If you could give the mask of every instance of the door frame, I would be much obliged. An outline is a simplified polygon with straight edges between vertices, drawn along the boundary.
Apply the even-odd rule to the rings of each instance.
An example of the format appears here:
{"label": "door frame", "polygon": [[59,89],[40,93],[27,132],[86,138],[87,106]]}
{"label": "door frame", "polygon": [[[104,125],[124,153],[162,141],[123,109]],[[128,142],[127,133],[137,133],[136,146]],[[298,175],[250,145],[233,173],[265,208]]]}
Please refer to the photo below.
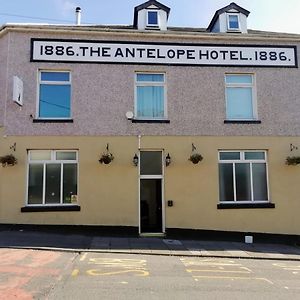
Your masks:
{"label": "door frame", "polygon": [[[139,235],[164,235],[165,233],[165,207],[164,178],[165,167],[164,160],[164,150],[160,149],[139,149],[138,157],[139,161],[138,168],[138,215],[139,221],[138,219],[139,227]],[[141,197],[140,193],[141,183],[141,179],[161,179],[161,204],[162,210],[161,208],[162,222],[162,231],[160,232],[155,232],[151,233],[146,232],[146,233],[141,231]],[[156,152],[161,152],[162,175],[140,175],[141,157],[140,153],[144,151],[145,152],[155,151]]]}

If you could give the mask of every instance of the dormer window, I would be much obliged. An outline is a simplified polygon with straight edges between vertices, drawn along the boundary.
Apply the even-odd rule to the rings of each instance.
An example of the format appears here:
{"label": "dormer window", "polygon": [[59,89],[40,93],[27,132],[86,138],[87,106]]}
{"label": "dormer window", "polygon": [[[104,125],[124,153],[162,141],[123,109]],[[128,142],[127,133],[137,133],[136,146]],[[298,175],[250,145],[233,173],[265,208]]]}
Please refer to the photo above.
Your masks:
{"label": "dormer window", "polygon": [[250,12],[243,8],[233,2],[228,5],[216,11],[207,29],[207,31],[215,33],[227,33],[225,32],[232,33],[232,32],[239,33],[247,33],[247,18]]}
{"label": "dormer window", "polygon": [[152,27],[157,27],[158,25],[158,11],[154,10],[148,10],[147,15],[147,26]]}
{"label": "dormer window", "polygon": [[239,15],[237,14],[227,14],[227,26],[228,30],[239,31],[240,29],[239,19]]}
{"label": "dormer window", "polygon": [[134,16],[133,27],[139,30],[167,30],[167,22],[169,15],[170,9],[166,6],[155,0],[150,0],[140,5],[135,7],[134,12]]}

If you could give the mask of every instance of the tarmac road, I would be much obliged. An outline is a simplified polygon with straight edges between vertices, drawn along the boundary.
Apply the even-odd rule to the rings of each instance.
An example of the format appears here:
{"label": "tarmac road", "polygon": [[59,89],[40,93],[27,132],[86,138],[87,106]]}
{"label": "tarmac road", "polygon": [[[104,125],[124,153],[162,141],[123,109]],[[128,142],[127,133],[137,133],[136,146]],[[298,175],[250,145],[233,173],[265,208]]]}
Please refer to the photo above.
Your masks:
{"label": "tarmac road", "polygon": [[62,299],[133,299],[231,299],[300,299],[300,261],[267,260],[228,258],[193,257],[183,256],[169,256],[134,254],[114,253],[84,252],[79,253],[73,252],[53,251],[22,249],[0,249],[0,299],[53,299],[57,300]]}

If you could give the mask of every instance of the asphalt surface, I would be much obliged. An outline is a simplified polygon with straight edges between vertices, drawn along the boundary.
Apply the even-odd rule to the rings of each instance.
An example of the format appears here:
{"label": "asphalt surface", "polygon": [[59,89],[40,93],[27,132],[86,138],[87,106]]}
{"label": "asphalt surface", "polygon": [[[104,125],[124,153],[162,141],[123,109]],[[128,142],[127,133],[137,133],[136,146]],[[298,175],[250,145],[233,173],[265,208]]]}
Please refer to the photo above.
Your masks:
{"label": "asphalt surface", "polygon": [[84,234],[76,232],[66,232],[62,231],[56,232],[44,230],[9,229],[0,230],[0,248],[30,249],[41,250],[51,250],[75,252],[121,253],[128,254],[161,255],[176,256],[199,257],[213,257],[255,259],[283,260],[300,261],[300,247],[295,245],[275,244],[266,244],[253,242],[252,244],[242,242],[222,241],[189,240],[183,239],[169,239],[153,237],[129,237],[103,236],[96,234]]}

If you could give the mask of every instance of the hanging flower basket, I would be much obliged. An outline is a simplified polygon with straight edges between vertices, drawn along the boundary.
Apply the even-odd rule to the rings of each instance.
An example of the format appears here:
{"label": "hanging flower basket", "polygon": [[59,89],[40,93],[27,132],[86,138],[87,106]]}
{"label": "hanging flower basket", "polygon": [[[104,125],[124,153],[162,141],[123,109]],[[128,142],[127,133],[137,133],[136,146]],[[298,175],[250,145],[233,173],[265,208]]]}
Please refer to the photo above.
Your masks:
{"label": "hanging flower basket", "polygon": [[294,156],[292,157],[287,157],[286,160],[285,164],[286,163],[288,165],[296,165],[300,164],[300,156]]}
{"label": "hanging flower basket", "polygon": [[192,144],[192,151],[190,156],[188,160],[189,160],[194,164],[198,164],[201,160],[202,162],[203,158],[201,154],[195,151],[197,150],[197,149],[193,143]]}
{"label": "hanging flower basket", "polygon": [[105,153],[107,154],[102,154],[101,158],[99,160],[100,163],[105,164],[109,164],[114,158],[114,156],[110,153]]}
{"label": "hanging flower basket", "polygon": [[14,155],[10,154],[9,155],[1,156],[0,159],[0,163],[1,163],[3,167],[9,166],[13,166],[17,164],[17,160]]}
{"label": "hanging flower basket", "polygon": [[198,164],[201,160],[202,162],[203,158],[201,154],[197,153],[193,153],[193,155],[192,153],[189,159],[193,164]]}
{"label": "hanging flower basket", "polygon": [[106,150],[101,156],[99,160],[100,163],[103,164],[109,164],[114,158],[113,154],[109,152],[109,144],[107,144],[106,149]]}

